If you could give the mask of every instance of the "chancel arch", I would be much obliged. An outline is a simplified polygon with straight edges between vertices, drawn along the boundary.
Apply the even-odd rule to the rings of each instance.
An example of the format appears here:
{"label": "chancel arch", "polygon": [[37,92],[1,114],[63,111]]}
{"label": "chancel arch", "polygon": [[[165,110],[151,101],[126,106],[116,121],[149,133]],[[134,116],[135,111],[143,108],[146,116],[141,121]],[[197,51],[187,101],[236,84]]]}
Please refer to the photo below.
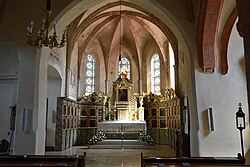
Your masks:
{"label": "chancel arch", "polygon": [[[141,119],[140,114],[137,110],[140,106],[135,103],[140,94],[150,94],[152,91],[151,85],[152,81],[150,76],[152,75],[151,64],[152,57],[156,54],[159,56],[160,68],[160,86],[158,94],[165,96],[167,90],[171,87],[176,87],[170,82],[180,79],[169,72],[178,73],[178,63],[179,59],[178,50],[179,45],[186,49],[184,59],[188,59],[188,49],[180,44],[173,32],[171,31],[166,22],[154,16],[154,14],[136,5],[138,2],[134,3],[122,1],[121,12],[120,10],[120,4],[116,2],[101,6],[96,6],[92,9],[92,13],[83,14],[81,19],[77,18],[76,22],[77,26],[71,34],[70,45],[78,45],[78,67],[81,63],[81,81],[79,84],[85,83],[84,79],[85,61],[87,55],[91,53],[100,64],[95,67],[103,66],[96,73],[96,78],[101,79],[95,84],[100,84],[100,89],[95,88],[95,92],[88,97],[85,97],[85,92],[80,90],[78,94],[83,104],[87,103],[86,98],[90,98],[94,103],[96,98],[104,95],[107,101],[105,107],[105,112],[98,108],[98,114],[102,113],[100,119],[115,121],[116,119],[134,121]],[[124,75],[119,75],[119,54],[122,58],[126,58],[130,63],[130,78]],[[158,118],[153,121],[153,127],[168,127],[163,122],[162,126],[155,122]],[[82,126],[87,126],[95,127],[98,121],[93,119],[91,123]],[[120,101],[120,94],[126,94]],[[159,107],[156,112],[160,112]],[[177,33],[180,38],[180,33]],[[96,50],[93,53],[92,49]],[[105,75],[105,80],[104,77],[103,72]]]}
{"label": "chancel arch", "polygon": [[[61,91],[57,107],[59,136],[55,149],[65,149],[76,143],[86,145],[99,129],[104,122],[112,124],[128,121],[130,124],[120,124],[116,129],[106,128],[117,134],[129,131],[138,133],[138,130],[145,130],[144,126],[137,128],[132,128],[131,124],[135,125],[146,120],[147,133],[153,137],[155,143],[168,145],[176,147],[176,143],[182,143],[186,140],[176,140],[177,132],[180,136],[187,132],[189,135],[186,139],[190,141],[186,146],[190,146],[191,156],[235,156],[239,148],[238,135],[234,120],[238,102],[242,102],[244,111],[248,111],[247,104],[247,88],[250,84],[246,82],[250,70],[242,64],[244,60],[248,64],[248,35],[244,28],[248,27],[249,13],[247,9],[249,0],[206,0],[198,1],[188,0],[184,1],[150,0],[75,0],[53,1],[53,13],[51,19],[52,23],[56,21],[57,37],[61,36],[61,32],[67,27],[68,31],[66,46],[62,48],[53,48],[43,47],[39,49],[35,47],[26,46],[25,30],[26,24],[31,18],[36,23],[40,22],[45,10],[40,7],[47,1],[41,0],[26,2],[24,6],[20,1],[5,1],[1,5],[1,48],[1,73],[0,77],[3,87],[8,80],[15,81],[13,96],[3,88],[2,99],[14,99],[17,103],[17,125],[22,125],[22,110],[27,107],[33,110],[33,135],[22,132],[21,126],[16,126],[14,148],[15,154],[43,154],[45,141],[46,99],[49,94],[47,85],[51,85],[47,80],[48,63],[52,65],[59,72],[61,79]],[[154,54],[158,54],[160,62],[160,84],[161,96],[151,93],[151,71],[150,62]],[[86,71],[86,58],[90,53],[95,59],[95,88],[90,95],[85,95]],[[127,58],[130,63],[130,79],[125,74],[118,75],[119,57],[120,53],[122,58]],[[206,111],[211,106],[214,116],[215,130],[211,132],[207,123]],[[241,2],[238,11],[240,18],[238,24],[238,30],[244,41],[239,37],[234,20],[237,16],[234,6]],[[2,119],[9,115],[7,103],[1,106]],[[5,67],[13,63],[12,56],[19,57],[18,70],[15,66]],[[181,114],[185,114],[186,122],[185,126],[180,126]],[[249,139],[249,126],[244,131],[244,139]],[[244,140],[246,148],[249,144],[249,140]],[[8,122],[4,121],[2,127],[8,126]],[[18,7],[31,7],[28,14],[26,8]],[[40,25],[34,27],[35,33]],[[54,34],[52,29],[48,34]],[[2,138],[8,136],[2,133]],[[245,117],[250,117],[248,112]]]}
{"label": "chancel arch", "polygon": [[[169,29],[167,21],[154,16],[154,14],[140,6],[141,1],[127,2],[122,2],[122,11],[119,12],[119,3],[107,3],[104,8],[93,3],[93,8],[90,9],[89,13],[82,13],[82,19],[75,17],[75,29],[68,33],[71,34],[68,46],[69,47],[70,65],[69,69],[78,69],[76,75],[78,79],[78,96],[79,102],[84,106],[90,101],[94,103],[99,103],[98,99],[101,95],[106,101],[104,108],[106,108],[104,113],[101,105],[95,108],[95,113],[89,108],[82,107],[78,113],[85,113],[89,116],[99,115],[101,113],[100,117],[90,120],[85,124],[83,119],[80,124],[84,127],[97,127],[99,119],[112,120],[118,119],[133,121],[142,119],[140,112],[143,110],[137,110],[141,104],[135,104],[140,93],[150,94],[151,90],[149,86],[151,82],[150,79],[151,72],[150,63],[152,57],[156,52],[159,56],[161,65],[161,70],[164,71],[164,75],[161,75],[161,94],[165,96],[165,91],[170,85],[170,79],[169,75],[170,67],[169,52],[168,44],[170,43],[173,47],[173,52],[178,62],[178,49],[179,45],[183,47],[185,51],[185,60],[189,56],[187,47],[180,33],[170,24],[171,29],[175,30],[175,34]],[[96,72],[96,82],[99,86],[99,88],[96,87],[94,93],[87,97],[85,95],[85,87],[84,89],[86,65],[85,61],[88,54],[93,55],[99,68]],[[130,79],[122,76],[118,76],[119,47],[121,47],[121,55],[129,60],[132,73]],[[70,106],[69,110],[75,111],[77,104],[65,102]],[[119,92],[125,92],[126,96],[119,101]],[[67,86],[72,87],[70,78]],[[179,43],[175,35],[181,38]],[[160,127],[160,124],[154,124],[154,126]],[[64,130],[69,129],[67,124]],[[158,11],[156,5],[154,11]],[[145,3],[151,4],[150,0]],[[157,108],[157,112],[161,111]],[[69,73],[69,78],[72,76]],[[166,125],[161,126],[166,128]]]}

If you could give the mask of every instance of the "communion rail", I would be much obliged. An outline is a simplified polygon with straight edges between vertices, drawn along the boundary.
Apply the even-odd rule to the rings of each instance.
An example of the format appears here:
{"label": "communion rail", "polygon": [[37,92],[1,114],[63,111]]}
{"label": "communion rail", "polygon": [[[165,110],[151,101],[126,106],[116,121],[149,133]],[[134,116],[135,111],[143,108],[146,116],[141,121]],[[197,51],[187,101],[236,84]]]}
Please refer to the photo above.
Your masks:
{"label": "communion rail", "polygon": [[248,165],[244,165],[245,161],[246,160],[236,157],[155,157],[143,156],[143,153],[141,153],[141,167],[150,167],[154,166],[163,167],[172,165],[170,166],[173,167],[191,167],[189,166],[201,167],[210,166],[208,167],[214,166],[218,166],[216,167],[223,166],[246,166]]}

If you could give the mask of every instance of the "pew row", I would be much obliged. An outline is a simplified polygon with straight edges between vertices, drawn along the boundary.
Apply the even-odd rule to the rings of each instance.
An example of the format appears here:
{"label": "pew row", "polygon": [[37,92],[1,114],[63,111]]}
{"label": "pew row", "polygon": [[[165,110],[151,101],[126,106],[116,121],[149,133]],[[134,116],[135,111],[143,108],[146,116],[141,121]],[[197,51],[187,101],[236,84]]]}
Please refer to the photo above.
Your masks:
{"label": "pew row", "polygon": [[141,167],[165,167],[169,166],[174,167],[187,167],[191,166],[198,167],[203,167],[207,166],[211,167],[212,166],[232,166],[244,166],[245,160],[237,157],[155,157],[143,156],[143,153],[141,153]]}
{"label": "pew row", "polygon": [[33,166],[52,166],[50,167],[56,166],[75,167],[86,167],[86,153],[85,151],[83,155],[6,155],[0,156],[0,166],[9,166],[13,167],[22,166],[28,166],[26,167]]}

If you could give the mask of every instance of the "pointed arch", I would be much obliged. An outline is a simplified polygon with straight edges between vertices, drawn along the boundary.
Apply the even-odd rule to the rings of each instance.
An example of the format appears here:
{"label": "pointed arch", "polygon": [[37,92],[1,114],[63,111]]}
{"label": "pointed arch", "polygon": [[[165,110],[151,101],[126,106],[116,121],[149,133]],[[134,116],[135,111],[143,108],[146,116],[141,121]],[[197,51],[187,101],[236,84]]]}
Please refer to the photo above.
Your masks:
{"label": "pointed arch", "polygon": [[215,41],[220,14],[220,13],[222,6],[224,0],[203,0],[201,4],[200,11],[200,16],[199,18],[197,38],[198,44],[197,49],[198,47],[198,53],[199,65],[205,73],[206,72],[214,72],[215,64],[215,54],[214,56]]}
{"label": "pointed arch", "polygon": [[237,8],[236,6],[232,11],[226,22],[222,33],[221,46],[221,52],[220,50],[221,56],[220,54],[221,58],[220,62],[221,74],[223,75],[227,74],[228,70],[227,52],[228,48],[228,44],[231,32],[234,24],[238,15]]}

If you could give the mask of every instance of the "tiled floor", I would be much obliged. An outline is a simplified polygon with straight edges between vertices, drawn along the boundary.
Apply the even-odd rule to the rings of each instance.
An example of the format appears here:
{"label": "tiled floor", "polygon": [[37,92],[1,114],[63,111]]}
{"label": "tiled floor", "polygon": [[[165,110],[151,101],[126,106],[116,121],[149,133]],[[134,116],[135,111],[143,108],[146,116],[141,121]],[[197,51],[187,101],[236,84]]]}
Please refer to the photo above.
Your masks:
{"label": "tiled floor", "polygon": [[67,155],[82,154],[86,151],[86,155],[87,163],[86,162],[87,167],[140,167],[140,157],[142,152],[144,157],[145,156],[174,156],[176,151],[167,146],[163,145],[153,145],[155,146],[150,146],[142,148],[138,148],[134,149],[130,148],[123,148],[125,149],[120,148],[116,148],[112,149],[113,148],[103,149],[99,148],[95,149],[91,148],[91,149],[85,146],[77,146],[61,151],[57,152],[59,151],[46,152],[46,154],[53,155],[53,154],[60,155]]}

